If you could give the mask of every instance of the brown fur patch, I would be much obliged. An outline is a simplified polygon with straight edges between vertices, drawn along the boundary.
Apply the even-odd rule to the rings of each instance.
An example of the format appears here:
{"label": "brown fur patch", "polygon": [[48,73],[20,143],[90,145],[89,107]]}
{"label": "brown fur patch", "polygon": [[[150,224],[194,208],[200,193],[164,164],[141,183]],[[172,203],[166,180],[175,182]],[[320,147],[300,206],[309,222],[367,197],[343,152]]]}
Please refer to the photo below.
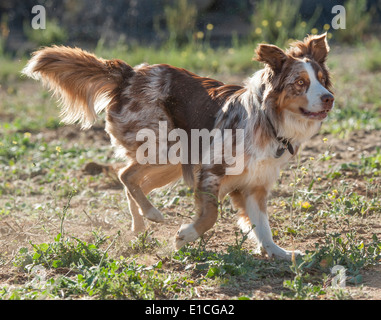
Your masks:
{"label": "brown fur patch", "polygon": [[276,111],[281,112],[284,110],[288,110],[295,113],[300,113],[299,108],[299,107],[308,105],[308,100],[306,96],[304,95],[296,95],[290,90],[284,89],[278,97],[277,104],[279,107]]}
{"label": "brown fur patch", "polygon": [[128,109],[130,110],[128,111],[135,112],[139,112],[141,111],[143,106],[141,104],[139,101],[134,101],[133,103],[129,104]]}
{"label": "brown fur patch", "polygon": [[126,80],[124,79],[131,77],[133,72],[132,68],[121,60],[107,60],[99,59],[94,55],[78,48],[70,48],[61,46],[48,47],[36,52],[24,70],[23,73],[37,79],[42,78],[43,82],[56,94],[61,98],[62,106],[62,120],[66,123],[74,123],[78,120],[84,128],[89,128],[96,118],[95,112],[99,112],[106,108],[108,104],[99,105],[95,111],[94,106],[102,99],[107,98],[112,100],[117,93],[116,89]]}
{"label": "brown fur patch", "polygon": [[242,211],[240,210],[245,210],[245,199],[241,192],[237,190],[232,191],[234,192],[229,193],[230,198],[231,197],[234,209],[237,210]]}
{"label": "brown fur patch", "polygon": [[147,194],[153,190],[164,186],[181,178],[181,166],[179,165],[174,166],[169,164],[168,166],[161,166],[153,167],[151,171],[146,173],[142,179],[140,183],[142,189],[145,194]]}
{"label": "brown fur patch", "polygon": [[257,56],[255,60],[266,63],[267,64],[277,73],[281,71],[284,63],[287,59],[287,55],[285,54],[283,50],[274,45],[260,44],[255,51]]}

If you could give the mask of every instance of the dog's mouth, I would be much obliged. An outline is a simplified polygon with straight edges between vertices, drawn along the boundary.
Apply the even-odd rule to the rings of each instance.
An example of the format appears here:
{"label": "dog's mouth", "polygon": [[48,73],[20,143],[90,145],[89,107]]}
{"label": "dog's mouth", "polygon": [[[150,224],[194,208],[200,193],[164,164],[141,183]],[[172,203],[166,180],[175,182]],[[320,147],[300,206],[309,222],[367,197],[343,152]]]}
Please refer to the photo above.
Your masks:
{"label": "dog's mouth", "polygon": [[322,120],[326,118],[330,110],[326,109],[319,112],[310,112],[302,108],[300,108],[300,113],[301,111],[302,115],[310,119],[317,120]]}

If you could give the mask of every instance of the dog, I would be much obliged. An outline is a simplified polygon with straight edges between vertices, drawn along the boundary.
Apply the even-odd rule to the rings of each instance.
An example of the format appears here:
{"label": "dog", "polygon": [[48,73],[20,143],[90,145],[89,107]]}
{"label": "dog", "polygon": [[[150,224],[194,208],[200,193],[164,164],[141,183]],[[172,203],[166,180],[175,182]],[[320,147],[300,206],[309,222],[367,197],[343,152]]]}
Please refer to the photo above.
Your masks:
{"label": "dog", "polygon": [[[153,206],[146,196],[151,191],[183,178],[194,188],[196,213],[193,223],[181,225],[175,237],[176,250],[200,237],[215,224],[218,214],[218,201],[228,194],[238,214],[238,223],[242,230],[256,240],[259,252],[265,252],[270,257],[290,260],[297,251],[288,251],[274,244],[266,208],[266,201],[272,186],[278,178],[281,169],[298,151],[299,147],[317,133],[334,104],[330,74],[326,64],[329,47],[325,34],[308,36],[302,41],[296,41],[286,50],[270,44],[259,44],[255,51],[256,55],[254,59],[264,64],[264,68],[258,71],[242,85],[228,85],[213,79],[199,76],[187,70],[164,64],[131,66],[120,60],[105,60],[80,49],[61,46],[46,47],[34,52],[22,73],[45,84],[60,99],[62,121],[67,124],[80,123],[83,129],[91,127],[100,112],[105,111],[105,128],[118,157],[125,157],[125,166],[119,170],[118,176],[125,189],[132,218],[132,230],[138,233],[145,230],[144,218],[161,223],[164,218],[161,212]],[[238,174],[226,174],[231,165],[225,160],[207,163],[171,163],[157,164],[137,161],[139,149],[145,142],[137,137],[142,130],[149,129],[158,136],[161,123],[165,123],[167,133],[178,128],[189,135],[195,130],[232,129],[234,136],[241,129],[244,145],[242,153],[235,155],[244,161],[242,171]],[[159,138],[150,147],[158,148]]]}

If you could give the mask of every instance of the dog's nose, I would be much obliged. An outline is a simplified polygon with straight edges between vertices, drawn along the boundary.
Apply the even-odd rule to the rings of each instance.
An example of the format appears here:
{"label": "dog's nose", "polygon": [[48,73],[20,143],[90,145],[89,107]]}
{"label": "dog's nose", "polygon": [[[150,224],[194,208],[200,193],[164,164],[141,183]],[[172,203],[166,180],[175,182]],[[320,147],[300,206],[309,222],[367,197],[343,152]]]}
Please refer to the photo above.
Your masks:
{"label": "dog's nose", "polygon": [[334,96],[331,94],[325,94],[321,96],[321,100],[323,103],[324,107],[326,107],[330,109],[332,109],[334,100]]}

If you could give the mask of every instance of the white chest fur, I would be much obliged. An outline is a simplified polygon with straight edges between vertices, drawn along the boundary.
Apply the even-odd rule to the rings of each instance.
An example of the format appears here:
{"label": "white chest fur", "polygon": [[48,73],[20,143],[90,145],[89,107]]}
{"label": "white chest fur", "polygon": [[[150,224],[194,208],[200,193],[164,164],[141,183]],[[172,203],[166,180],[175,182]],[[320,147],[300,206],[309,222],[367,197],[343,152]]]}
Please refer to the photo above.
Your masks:
{"label": "white chest fur", "polygon": [[264,158],[258,159],[250,158],[245,165],[245,170],[241,175],[233,176],[226,176],[222,181],[219,194],[219,198],[222,199],[229,193],[237,189],[245,193],[256,187],[263,187],[268,190],[269,190],[276,181],[279,176],[280,170],[290,159],[293,156],[286,150],[284,154],[279,158],[275,158],[271,157],[263,159]]}

